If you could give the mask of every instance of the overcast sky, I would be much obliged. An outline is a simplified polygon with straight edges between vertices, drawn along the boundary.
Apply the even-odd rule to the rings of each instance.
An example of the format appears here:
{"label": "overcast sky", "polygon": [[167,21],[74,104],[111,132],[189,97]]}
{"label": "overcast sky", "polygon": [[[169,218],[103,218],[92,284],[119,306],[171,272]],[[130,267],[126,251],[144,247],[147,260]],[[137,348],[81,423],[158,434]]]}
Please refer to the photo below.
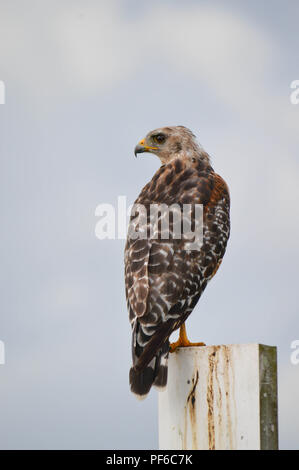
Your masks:
{"label": "overcast sky", "polygon": [[191,128],[211,157],[214,169],[225,178],[230,187],[232,204],[232,230],[226,256],[220,269],[187,322],[192,340],[215,344],[260,342],[278,347],[279,369],[279,423],[281,448],[299,448],[299,367],[290,363],[291,342],[299,338],[298,292],[299,107],[290,103],[291,81],[299,79],[298,56],[299,47],[298,24],[299,6],[297,0],[247,1],[217,1],[63,0],[0,0],[0,78],[6,85],[6,105],[0,105],[1,300],[0,337],[6,348],[6,364],[0,366],[0,447],[4,449],[53,448],[158,448],[157,393],[154,389],[145,401],[139,402],[130,394],[128,384],[131,334],[124,295],[123,262],[124,240],[98,240],[95,236],[95,209],[100,202],[115,204],[119,195],[126,195],[130,204],[160,165],[156,156],[147,154],[135,160],[132,155],[135,144],[150,130],[165,125],[184,125]]}

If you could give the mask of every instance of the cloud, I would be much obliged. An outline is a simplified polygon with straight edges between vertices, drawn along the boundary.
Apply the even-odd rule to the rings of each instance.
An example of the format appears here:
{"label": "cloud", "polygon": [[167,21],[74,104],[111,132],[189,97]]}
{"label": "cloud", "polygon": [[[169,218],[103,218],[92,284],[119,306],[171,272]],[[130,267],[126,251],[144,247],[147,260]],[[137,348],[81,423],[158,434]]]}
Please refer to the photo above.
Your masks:
{"label": "cloud", "polygon": [[[230,99],[232,86],[238,98],[246,96],[246,84],[256,86],[257,78],[263,76],[271,56],[271,41],[260,31],[246,20],[224,10],[201,5],[178,6],[154,4],[132,19],[122,14],[122,2],[112,1],[108,2],[100,1],[95,3],[77,4],[61,3],[60,8],[38,7],[36,13],[27,8],[21,9],[20,15],[15,15],[16,11],[9,7],[2,7],[0,23],[5,41],[1,41],[1,54],[10,72],[19,70],[26,62],[26,70],[32,84],[43,77],[46,83],[53,77],[53,86],[59,86],[58,77],[67,81],[70,88],[78,92],[98,92],[107,89],[142,69],[151,70],[157,58],[164,64],[171,63],[176,68],[195,78],[201,78],[214,89],[215,93]],[[23,83],[26,74],[18,76]]]}
{"label": "cloud", "polygon": [[[28,94],[50,100],[46,105],[51,106],[51,98],[64,99],[68,96],[85,97],[112,93],[115,88],[143,73],[158,74],[166,70],[168,74],[174,71],[198,83],[199,88],[206,89],[209,94],[224,104],[226,109],[255,120],[266,128],[284,133],[290,131],[295,135],[297,123],[294,124],[294,107],[290,107],[288,84],[286,84],[285,97],[280,96],[273,84],[273,77],[282,68],[282,50],[275,37],[249,17],[220,6],[215,7],[205,4],[169,4],[155,3],[141,10],[138,15],[125,14],[122,2],[114,0],[107,2],[54,2],[31,9],[18,3],[18,15],[15,4],[2,6],[0,21],[2,36],[0,47],[4,73],[8,88],[13,84]],[[278,112],[285,106],[284,112]]]}

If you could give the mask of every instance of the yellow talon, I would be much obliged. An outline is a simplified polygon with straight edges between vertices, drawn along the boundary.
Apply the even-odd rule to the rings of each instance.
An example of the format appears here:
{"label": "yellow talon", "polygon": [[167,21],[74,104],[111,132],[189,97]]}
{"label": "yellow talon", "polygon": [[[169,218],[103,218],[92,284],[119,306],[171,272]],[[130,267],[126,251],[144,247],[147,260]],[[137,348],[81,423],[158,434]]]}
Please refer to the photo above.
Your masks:
{"label": "yellow talon", "polygon": [[184,347],[201,346],[205,346],[205,343],[201,342],[195,343],[191,343],[188,338],[187,335],[186,330],[185,323],[183,323],[180,328],[178,340],[175,342],[170,344],[170,352],[172,353],[179,347]]}

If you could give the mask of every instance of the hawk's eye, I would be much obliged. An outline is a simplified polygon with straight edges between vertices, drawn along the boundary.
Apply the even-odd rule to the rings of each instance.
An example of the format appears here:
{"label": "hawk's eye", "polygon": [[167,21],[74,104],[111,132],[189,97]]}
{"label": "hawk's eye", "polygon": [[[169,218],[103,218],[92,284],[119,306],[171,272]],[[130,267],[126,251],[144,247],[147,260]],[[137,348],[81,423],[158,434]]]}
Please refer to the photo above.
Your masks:
{"label": "hawk's eye", "polygon": [[159,144],[161,144],[166,140],[166,136],[164,134],[160,133],[158,134],[157,134],[153,136],[152,137],[155,142]]}

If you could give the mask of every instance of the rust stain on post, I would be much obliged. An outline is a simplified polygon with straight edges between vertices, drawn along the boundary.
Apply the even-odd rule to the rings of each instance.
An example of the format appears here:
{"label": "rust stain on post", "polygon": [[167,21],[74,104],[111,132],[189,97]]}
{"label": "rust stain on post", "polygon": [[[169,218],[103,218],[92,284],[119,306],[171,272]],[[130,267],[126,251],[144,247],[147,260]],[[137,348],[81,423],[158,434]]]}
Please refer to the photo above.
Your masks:
{"label": "rust stain on post", "polygon": [[[187,411],[189,411],[191,428],[192,442],[192,449],[198,449],[197,438],[197,425],[198,413],[196,403],[196,388],[198,384],[199,374],[198,370],[196,370],[195,377],[192,378],[192,386],[191,390],[188,395],[186,404],[185,409],[185,430],[187,427]],[[188,433],[185,433],[185,437],[186,435]]]}
{"label": "rust stain on post", "polygon": [[234,383],[231,382],[230,377],[230,370],[232,370],[231,363],[232,363],[232,359],[230,355],[229,349],[225,346],[223,346],[224,356],[224,383],[226,399],[226,412],[227,432],[229,443],[230,449],[234,449],[233,441],[234,441],[233,437],[233,433],[232,418],[231,409],[230,405],[231,401],[230,391],[234,388]]}
{"label": "rust stain on post", "polygon": [[215,450],[215,434],[214,411],[214,398],[213,379],[215,363],[216,350],[213,353],[209,355],[209,372],[208,379],[207,394],[208,416],[208,436],[209,450]]}
{"label": "rust stain on post", "polygon": [[[222,417],[222,393],[220,381],[221,381],[221,367],[219,372],[219,358],[220,360],[219,353],[220,349],[218,346],[215,351],[216,352],[215,359],[215,378],[217,385],[217,389],[215,388],[217,391],[216,397],[216,401],[218,413],[218,429],[221,430],[223,420]],[[221,435],[220,438],[221,440]]]}

